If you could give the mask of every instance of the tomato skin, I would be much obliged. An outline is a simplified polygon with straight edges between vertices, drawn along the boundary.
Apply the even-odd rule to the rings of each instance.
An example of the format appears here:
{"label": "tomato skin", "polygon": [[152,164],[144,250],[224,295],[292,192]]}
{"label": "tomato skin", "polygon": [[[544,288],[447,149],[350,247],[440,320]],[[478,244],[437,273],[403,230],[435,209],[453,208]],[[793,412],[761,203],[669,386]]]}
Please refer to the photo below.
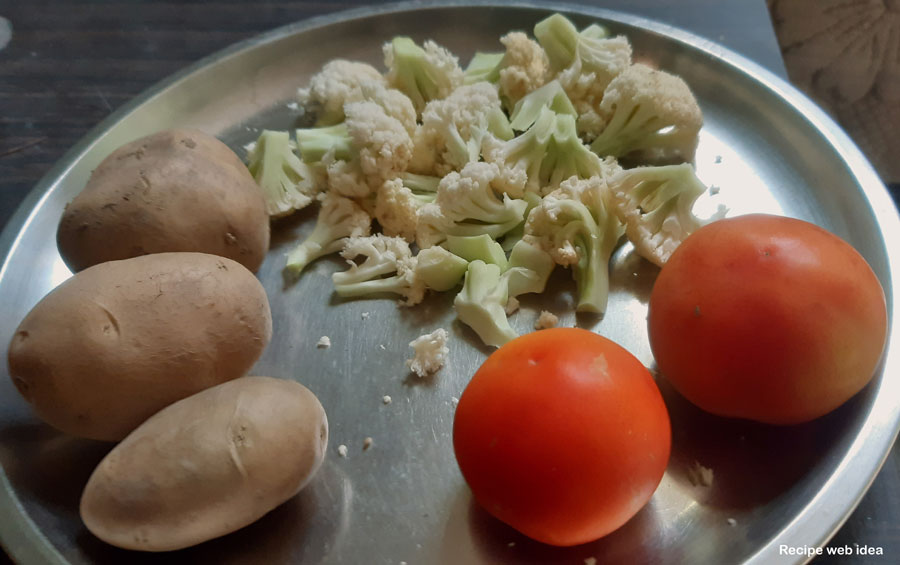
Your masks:
{"label": "tomato skin", "polygon": [[668,414],[661,395],[648,370],[624,348],[597,334],[577,328],[555,328],[527,334],[511,341],[492,354],[478,370],[459,399],[454,422],[453,439],[457,462],[477,501],[492,515],[533,539],[552,545],[571,546],[595,540],[622,526],[648,502],[664,474],[670,452],[671,432]]}
{"label": "tomato skin", "polygon": [[874,272],[858,252],[840,238],[809,222],[783,217],[759,214],[720,220],[698,229],[677,248],[656,279],[649,303],[648,330],[652,350],[661,373],[692,403],[713,414],[784,425],[806,422],[832,411],[862,389],[871,380],[884,348],[887,329],[887,316],[884,292]]}

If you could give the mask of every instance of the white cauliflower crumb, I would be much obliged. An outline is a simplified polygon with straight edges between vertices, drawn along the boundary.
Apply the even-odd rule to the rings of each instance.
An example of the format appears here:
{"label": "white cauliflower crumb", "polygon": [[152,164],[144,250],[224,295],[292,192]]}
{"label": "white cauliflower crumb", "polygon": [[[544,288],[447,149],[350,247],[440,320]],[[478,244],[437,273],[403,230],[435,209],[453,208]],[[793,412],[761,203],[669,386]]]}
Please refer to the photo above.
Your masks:
{"label": "white cauliflower crumb", "polygon": [[542,309],[534,325],[534,329],[538,330],[554,328],[558,325],[559,320],[557,316],[550,312]]}
{"label": "white cauliflower crumb", "polygon": [[346,445],[342,444],[337,447],[337,449],[338,455],[343,458],[346,458],[348,453],[348,449]]}
{"label": "white cauliflower crumb", "polygon": [[506,545],[509,547],[515,547],[516,543],[514,542],[510,542]]}
{"label": "white cauliflower crumb", "polygon": [[372,437],[366,437],[363,441],[363,446],[362,448],[364,451],[369,449],[372,445],[374,441]]}
{"label": "white cauliflower crumb", "polygon": [[519,301],[514,297],[509,297],[508,301],[505,308],[505,311],[508,316],[514,313],[519,309],[520,305]]}
{"label": "white cauliflower crumb", "polygon": [[414,355],[412,359],[407,360],[407,367],[420,377],[425,377],[439,370],[443,365],[449,352],[446,344],[448,337],[447,330],[439,328],[429,334],[425,334],[410,342],[409,346],[414,349]]}
{"label": "white cauliflower crumb", "polygon": [[332,346],[331,341],[329,336],[321,336],[316,345],[318,347],[316,348],[326,349]]}
{"label": "white cauliflower crumb", "polygon": [[380,343],[378,347],[382,350],[386,350],[386,349],[385,345],[381,344]]}
{"label": "white cauliflower crumb", "polygon": [[584,560],[585,565],[596,565],[597,561],[598,560],[594,557],[589,557],[585,559]]}
{"label": "white cauliflower crumb", "polygon": [[459,398],[455,397],[453,397],[452,396],[451,401],[454,405],[457,405],[459,402]]}
{"label": "white cauliflower crumb", "polygon": [[257,140],[256,142],[255,140],[248,143],[243,146],[244,151],[248,154],[250,154],[254,152],[257,146]]}
{"label": "white cauliflower crumb", "polygon": [[368,319],[370,315],[370,313],[368,312],[362,312],[361,314],[361,318],[364,319]]}
{"label": "white cauliflower crumb", "polygon": [[287,104],[286,103],[286,108],[293,111],[297,111],[299,109],[299,105],[298,102],[291,102]]}
{"label": "white cauliflower crumb", "polygon": [[713,470],[702,465],[699,461],[695,461],[688,471],[688,477],[691,483],[695,486],[709,487],[713,484],[714,476]]}
{"label": "white cauliflower crumb", "polygon": [[732,518],[728,518],[727,521],[728,525],[733,527],[737,525],[737,523],[736,519]]}
{"label": "white cauliflower crumb", "polygon": [[391,396],[387,395],[384,395],[382,399],[382,401],[384,405],[388,405],[391,404],[392,400]]}
{"label": "white cauliflower crumb", "polygon": [[719,194],[720,191],[720,187],[716,185],[712,185],[709,187],[709,191],[710,195],[714,195]]}

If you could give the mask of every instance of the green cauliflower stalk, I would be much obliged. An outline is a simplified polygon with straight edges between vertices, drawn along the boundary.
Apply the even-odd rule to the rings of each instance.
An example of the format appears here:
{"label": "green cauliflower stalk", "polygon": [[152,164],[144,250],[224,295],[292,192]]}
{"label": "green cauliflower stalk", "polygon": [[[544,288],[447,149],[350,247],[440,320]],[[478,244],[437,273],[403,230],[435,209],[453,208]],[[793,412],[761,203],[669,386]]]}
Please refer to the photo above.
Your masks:
{"label": "green cauliflower stalk", "polygon": [[264,130],[248,154],[248,169],[262,190],[265,199],[268,214],[273,217],[280,217],[306,207],[313,201],[317,193],[316,178],[313,169],[299,159],[294,153],[294,145],[291,141],[288,132]]}
{"label": "green cauliflower stalk", "polygon": [[571,22],[558,13],[535,25],[535,35],[548,54],[555,76],[578,112],[577,125],[579,133],[584,139],[594,139],[600,132],[604,124],[600,109],[605,90],[612,80],[631,65],[632,49],[624,35],[610,38],[605,29],[599,26],[590,26],[579,33]]}
{"label": "green cauliflower stalk", "polygon": [[528,94],[517,102],[510,117],[510,127],[516,131],[524,131],[531,127],[538,119],[541,109],[545,107],[558,114],[565,114],[577,117],[577,112],[557,79],[553,80]]}
{"label": "green cauliflower stalk", "polygon": [[609,284],[609,260],[625,229],[611,208],[604,181],[598,176],[585,180],[573,178],[563,183],[559,190],[546,196],[530,214],[526,226],[524,239],[539,246],[550,254],[557,264],[572,268],[578,291],[577,311],[601,314],[605,312],[608,300]]}
{"label": "green cauliflower stalk", "polygon": [[508,283],[502,278],[500,266],[476,260],[468,264],[462,289],[453,301],[459,320],[473,329],[486,345],[498,347],[515,338],[519,334],[510,326],[505,309],[508,299]]}
{"label": "green cauliflower stalk", "polygon": [[439,246],[435,246],[420,250],[416,257],[416,277],[428,288],[440,292],[451,290],[458,285],[463,278],[468,268],[468,261]]}
{"label": "green cauliflower stalk", "polygon": [[477,236],[448,236],[446,241],[441,244],[443,248],[469,262],[479,260],[498,265],[504,272],[509,264],[502,246],[486,234]]}
{"label": "green cauliflower stalk", "polygon": [[433,41],[426,41],[421,48],[410,37],[395,37],[391,42],[384,45],[385,66],[389,69],[386,78],[389,84],[406,94],[412,102],[417,112],[421,112],[429,101],[444,98],[463,83],[464,75],[456,57]]}
{"label": "green cauliflower stalk", "polygon": [[508,259],[508,265],[503,274],[507,281],[509,298],[514,298],[526,293],[542,293],[550,276],[556,265],[552,256],[538,244],[531,240],[523,240],[517,242],[513,248]]}
{"label": "green cauliflower stalk", "polygon": [[501,188],[510,195],[519,196],[525,191],[546,193],[554,189],[564,180],[570,177],[589,178],[602,173],[601,159],[582,144],[577,134],[574,116],[566,114],[557,114],[546,107],[541,107],[537,120],[526,132],[511,140],[501,144],[491,144],[486,151],[486,160],[497,164],[500,169]]}
{"label": "green cauliflower stalk", "polygon": [[504,57],[504,53],[492,53],[476,52],[464,72],[464,84],[467,85],[485,81],[491,83],[495,83],[499,80],[501,64]]}

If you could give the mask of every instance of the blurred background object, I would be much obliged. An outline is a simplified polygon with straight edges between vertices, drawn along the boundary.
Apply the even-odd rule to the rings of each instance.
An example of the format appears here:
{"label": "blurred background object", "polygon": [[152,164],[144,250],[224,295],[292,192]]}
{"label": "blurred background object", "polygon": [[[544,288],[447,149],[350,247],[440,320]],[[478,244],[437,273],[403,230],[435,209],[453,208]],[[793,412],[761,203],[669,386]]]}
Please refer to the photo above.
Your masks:
{"label": "blurred background object", "polygon": [[[900,183],[900,47],[900,0],[767,0],[778,40],[791,81],[826,109],[841,124],[869,158],[887,183]],[[891,189],[897,197],[898,186]]]}

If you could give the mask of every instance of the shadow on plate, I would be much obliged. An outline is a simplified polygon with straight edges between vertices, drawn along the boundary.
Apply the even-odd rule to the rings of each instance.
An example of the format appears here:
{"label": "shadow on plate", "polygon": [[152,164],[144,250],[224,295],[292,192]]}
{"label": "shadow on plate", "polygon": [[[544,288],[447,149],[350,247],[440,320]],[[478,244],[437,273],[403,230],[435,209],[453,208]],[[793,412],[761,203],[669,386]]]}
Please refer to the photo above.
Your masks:
{"label": "shadow on plate", "polygon": [[103,457],[111,450],[114,444],[72,437],[64,434],[46,425],[37,423],[10,426],[0,429],[0,440],[2,464],[11,483],[20,497],[36,500],[43,506],[52,507],[54,512],[64,516],[77,518],[81,493],[90,476]]}
{"label": "shadow on plate", "polygon": [[[833,469],[826,469],[828,461],[837,462],[841,453],[836,453],[849,438],[846,434],[857,427],[853,420],[859,416],[865,394],[859,395],[838,410],[815,421],[795,426],[775,426],[715,416],[699,409],[683,398],[663,376],[657,381],[669,411],[672,423],[672,453],[667,472],[676,482],[689,489],[699,503],[725,510],[745,510],[764,505],[799,486],[813,487],[816,478],[826,479]],[[704,486],[700,466],[712,470],[711,484]],[[805,483],[810,478],[814,483]]]}
{"label": "shadow on plate", "polygon": [[462,488],[455,497],[443,538],[438,562],[442,565],[456,565],[470,561],[472,556],[479,556],[479,562],[490,563],[583,563],[590,558],[606,565],[652,563],[654,556],[652,543],[660,528],[654,506],[652,501],[622,527],[604,538],[593,542],[571,547],[555,547],[532,540],[490,515],[476,503],[468,488]]}
{"label": "shadow on plate", "polygon": [[139,565],[161,563],[168,565],[203,563],[253,565],[272,565],[292,563],[321,563],[329,561],[329,554],[338,547],[349,526],[353,493],[351,482],[339,468],[326,461],[311,483],[296,496],[253,523],[235,532],[190,548],[177,551],[157,553],[145,553],[120,549],[106,544],[83,529],[77,537],[77,546],[89,562],[99,563]]}

